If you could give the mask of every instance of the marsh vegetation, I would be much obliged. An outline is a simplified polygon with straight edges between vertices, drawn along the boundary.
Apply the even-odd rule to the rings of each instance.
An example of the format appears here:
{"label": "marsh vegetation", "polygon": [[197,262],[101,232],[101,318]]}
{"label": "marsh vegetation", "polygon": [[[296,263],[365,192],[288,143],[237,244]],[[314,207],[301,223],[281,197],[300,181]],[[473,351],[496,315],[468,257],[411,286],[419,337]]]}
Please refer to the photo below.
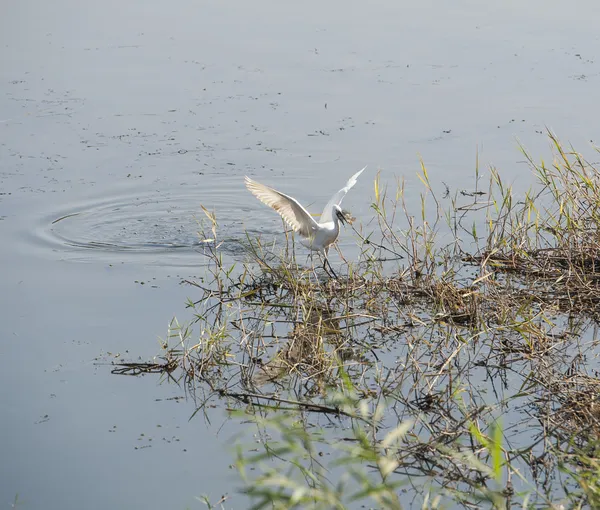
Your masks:
{"label": "marsh vegetation", "polygon": [[351,226],[360,248],[358,258],[342,261],[336,280],[305,262],[290,233],[282,244],[249,236],[242,242],[247,258],[235,264],[224,263],[217,216],[206,210],[208,221],[200,235],[210,269],[202,280],[188,281],[195,320],[183,326],[174,319],[157,358],[147,365],[137,363],[115,366],[120,372],[159,372],[164,380],[182,385],[195,404],[195,419],[211,419],[211,407],[223,407],[246,426],[235,440],[240,486],[257,508],[513,508],[597,508],[600,504],[600,394],[598,322],[600,318],[600,177],[593,165],[550,133],[553,161],[539,163],[523,151],[539,183],[526,193],[516,194],[495,168],[487,172],[486,182],[477,168],[473,189],[435,194],[424,163],[419,176],[423,184],[422,211],[407,210],[402,180],[391,190],[375,179],[371,219]]}

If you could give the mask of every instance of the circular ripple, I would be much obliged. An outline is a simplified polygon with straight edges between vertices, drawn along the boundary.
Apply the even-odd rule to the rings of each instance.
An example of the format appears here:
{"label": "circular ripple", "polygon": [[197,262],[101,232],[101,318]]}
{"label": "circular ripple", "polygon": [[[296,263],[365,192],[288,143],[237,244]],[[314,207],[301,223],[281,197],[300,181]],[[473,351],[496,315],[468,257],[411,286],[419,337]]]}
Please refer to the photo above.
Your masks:
{"label": "circular ripple", "polygon": [[192,249],[200,244],[197,232],[199,227],[194,218],[195,214],[191,207],[187,206],[183,197],[178,197],[178,205],[165,198],[149,198],[145,197],[123,202],[97,204],[87,209],[67,213],[53,220],[50,227],[51,234],[62,243],[73,247],[111,251],[162,252],[175,249]]}
{"label": "circular ripple", "polygon": [[[102,257],[124,261],[142,258],[144,263],[152,263],[171,266],[196,266],[205,262],[201,255],[206,246],[198,235],[203,223],[210,233],[210,223],[202,211],[198,195],[186,195],[158,192],[142,195],[119,197],[91,202],[54,213],[44,219],[44,224],[38,233],[38,238],[50,245],[55,251],[76,253],[76,258],[84,260]],[[229,204],[224,203],[225,209],[230,210]],[[236,251],[234,243],[230,243],[232,250]],[[219,228],[219,236],[226,232]],[[225,221],[226,226],[232,222]]]}

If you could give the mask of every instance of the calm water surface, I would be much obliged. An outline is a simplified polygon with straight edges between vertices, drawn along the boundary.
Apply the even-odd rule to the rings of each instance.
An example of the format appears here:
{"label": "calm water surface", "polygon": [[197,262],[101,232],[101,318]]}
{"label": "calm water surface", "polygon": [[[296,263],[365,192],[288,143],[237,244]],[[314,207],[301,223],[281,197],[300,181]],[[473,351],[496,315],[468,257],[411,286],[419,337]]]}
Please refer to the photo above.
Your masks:
{"label": "calm water surface", "polygon": [[[243,189],[244,174],[289,191],[317,211],[351,174],[368,163],[370,167],[344,204],[360,219],[368,219],[374,172],[379,168],[386,183],[405,175],[408,201],[418,214],[420,183],[415,176],[422,156],[437,189],[471,189],[477,149],[482,170],[493,164],[524,190],[533,180],[516,147],[519,139],[537,157],[548,156],[546,125],[585,153],[599,138],[596,106],[600,101],[600,62],[596,61],[599,38],[591,0],[568,8],[558,2],[507,2],[487,7],[478,2],[305,2],[288,5],[277,2],[156,1],[100,2],[9,0],[0,9],[0,318],[4,331],[0,357],[0,453],[0,508],[8,508],[17,493],[23,508],[204,508],[193,496],[231,494],[229,509],[247,506],[237,494],[227,442],[235,431],[221,410],[213,410],[211,426],[200,419],[188,420],[194,406],[180,399],[182,390],[149,379],[116,377],[100,362],[131,356],[152,358],[173,314],[185,320],[184,302],[192,290],[178,284],[183,277],[202,276],[204,263],[196,234],[202,205],[217,212],[222,237],[235,239],[246,229],[276,236],[281,221]],[[341,245],[350,254],[355,241],[346,232]]]}

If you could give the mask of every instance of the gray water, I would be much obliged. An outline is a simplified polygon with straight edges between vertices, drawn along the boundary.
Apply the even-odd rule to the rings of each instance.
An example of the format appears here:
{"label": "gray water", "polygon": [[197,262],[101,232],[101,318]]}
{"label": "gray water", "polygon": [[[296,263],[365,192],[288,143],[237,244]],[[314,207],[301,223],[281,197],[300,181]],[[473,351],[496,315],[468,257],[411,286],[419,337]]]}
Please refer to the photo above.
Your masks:
{"label": "gray water", "polygon": [[[204,262],[196,233],[202,205],[216,212],[223,238],[236,238],[246,229],[274,236],[282,222],[243,189],[244,174],[289,192],[317,211],[355,170],[370,165],[344,203],[359,219],[368,220],[374,174],[379,168],[386,183],[405,175],[408,205],[419,212],[419,157],[423,157],[435,188],[471,189],[477,150],[482,171],[492,164],[521,190],[533,181],[517,147],[517,139],[539,158],[549,156],[546,126],[585,153],[598,137],[597,107],[600,97],[596,4],[589,1],[568,6],[558,2],[503,2],[488,6],[479,2],[252,2],[160,1],[100,2],[7,0],[0,9],[0,320],[4,329],[0,353],[0,508],[8,508],[17,494],[22,508],[204,508],[194,497],[207,492],[213,500],[229,492],[228,509],[247,506],[237,494],[228,440],[236,431],[222,410],[213,410],[210,425],[199,418],[187,421],[193,409],[179,388],[148,378],[115,377],[104,363],[123,358],[155,356],[173,315],[186,319],[184,304],[192,289],[179,285],[182,278],[202,275]],[[340,244],[350,254],[355,242],[347,232]]]}

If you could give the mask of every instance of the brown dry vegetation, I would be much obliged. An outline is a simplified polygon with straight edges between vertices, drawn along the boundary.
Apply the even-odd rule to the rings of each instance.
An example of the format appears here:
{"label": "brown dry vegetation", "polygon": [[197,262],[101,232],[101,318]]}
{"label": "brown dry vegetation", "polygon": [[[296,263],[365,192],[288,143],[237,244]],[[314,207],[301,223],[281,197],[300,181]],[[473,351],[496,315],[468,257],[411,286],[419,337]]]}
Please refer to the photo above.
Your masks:
{"label": "brown dry vegetation", "polygon": [[[530,162],[540,185],[518,198],[493,169],[486,192],[457,193],[444,210],[444,200],[434,194],[424,165],[420,177],[425,186],[422,214],[415,217],[405,208],[401,181],[392,196],[375,181],[372,221],[353,230],[360,243],[360,257],[344,263],[338,280],[296,261],[292,236],[277,254],[258,239],[247,239],[244,244],[249,259],[236,267],[224,266],[215,216],[208,212],[211,224],[204,237],[211,272],[201,281],[189,281],[197,297],[188,304],[195,312],[195,322],[183,327],[174,322],[156,363],[164,365],[165,377],[184,385],[207,419],[211,405],[243,410],[244,419],[254,421],[266,453],[253,455],[242,452],[237,464],[257,507],[346,508],[348,493],[335,488],[348,472],[337,475],[335,466],[322,467],[319,450],[349,466],[356,501],[371,498],[379,507],[422,506],[507,507],[568,508],[599,506],[600,385],[597,326],[600,315],[600,176],[593,166],[550,134],[555,154],[551,164]],[[294,468],[285,475],[262,464],[276,459],[283,465],[293,460]],[[245,468],[260,466],[252,477]],[[270,429],[278,431],[277,440],[267,434]],[[342,444],[341,453],[330,443]]]}

